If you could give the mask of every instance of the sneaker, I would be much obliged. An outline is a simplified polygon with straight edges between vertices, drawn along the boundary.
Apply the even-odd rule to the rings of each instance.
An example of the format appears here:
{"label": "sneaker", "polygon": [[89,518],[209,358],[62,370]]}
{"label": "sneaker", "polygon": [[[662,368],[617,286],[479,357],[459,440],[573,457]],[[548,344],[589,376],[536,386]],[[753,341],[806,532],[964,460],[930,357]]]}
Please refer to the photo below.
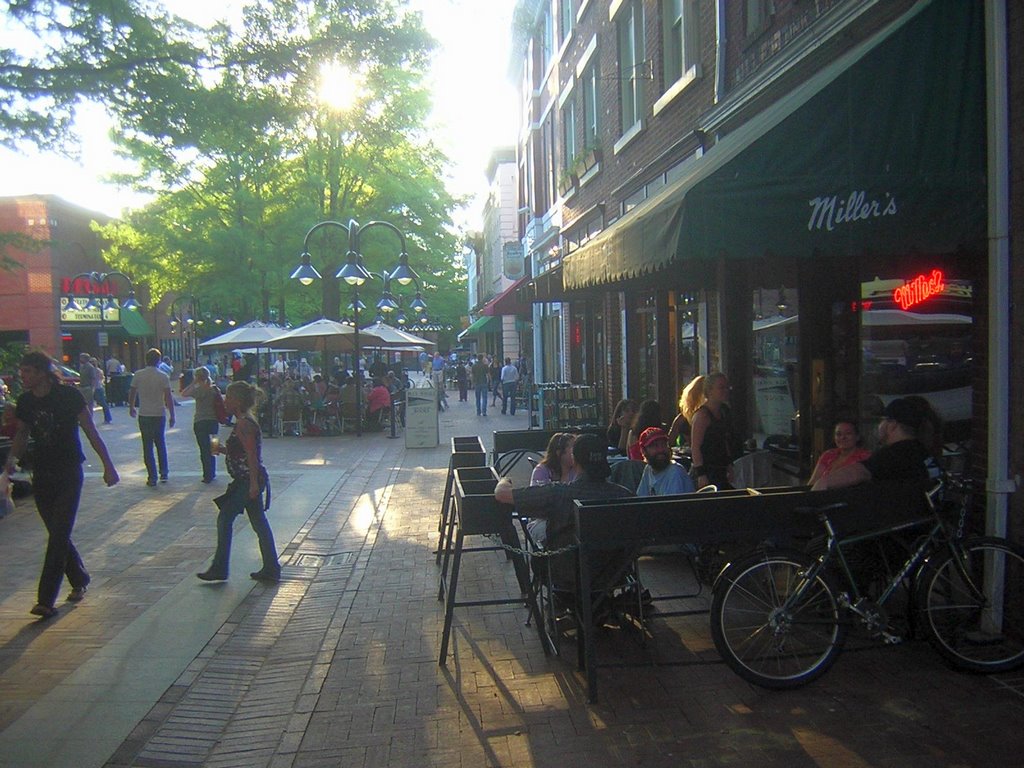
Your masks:
{"label": "sneaker", "polygon": [[205,581],[226,581],[228,577],[227,574],[217,572],[211,569],[196,574],[199,579]]}
{"label": "sneaker", "polygon": [[168,476],[166,475],[164,475],[160,477],[160,482],[162,483],[166,483],[168,480]]}
{"label": "sneaker", "polygon": [[57,608],[52,606],[45,606],[41,604],[37,604],[30,609],[30,613],[43,619],[49,619],[57,614]]}
{"label": "sneaker", "polygon": [[84,598],[88,588],[84,586],[79,588],[73,588],[67,596],[66,600],[70,602],[81,602]]}
{"label": "sneaker", "polygon": [[146,485],[149,487],[154,487],[157,485],[157,481],[154,479],[148,479]]}

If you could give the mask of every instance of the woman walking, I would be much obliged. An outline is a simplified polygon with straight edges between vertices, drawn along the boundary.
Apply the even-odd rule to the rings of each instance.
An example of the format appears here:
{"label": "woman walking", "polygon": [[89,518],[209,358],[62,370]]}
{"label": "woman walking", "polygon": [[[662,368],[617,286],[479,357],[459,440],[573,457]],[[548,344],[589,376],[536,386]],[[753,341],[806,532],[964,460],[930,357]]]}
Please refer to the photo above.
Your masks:
{"label": "woman walking", "polygon": [[221,398],[220,391],[212,384],[209,371],[205,366],[194,369],[192,383],[181,392],[182,397],[192,397],[195,402],[193,429],[198,447],[203,475],[202,483],[212,483],[216,475],[216,460],[211,450],[211,437],[217,435],[219,428],[216,407],[216,401]]}
{"label": "woman walking", "polygon": [[224,581],[228,576],[233,524],[235,517],[245,511],[258,538],[262,560],[262,569],[249,575],[255,580],[275,582],[280,579],[280,571],[274,539],[265,511],[269,508],[270,496],[269,478],[261,460],[261,432],[257,420],[250,412],[260,391],[246,382],[234,382],[228,386],[225,401],[226,411],[235,418],[235,426],[223,449],[215,445],[214,453],[225,453],[227,469],[232,479],[225,494],[214,500],[218,507],[216,552],[209,569],[196,575],[203,581]]}

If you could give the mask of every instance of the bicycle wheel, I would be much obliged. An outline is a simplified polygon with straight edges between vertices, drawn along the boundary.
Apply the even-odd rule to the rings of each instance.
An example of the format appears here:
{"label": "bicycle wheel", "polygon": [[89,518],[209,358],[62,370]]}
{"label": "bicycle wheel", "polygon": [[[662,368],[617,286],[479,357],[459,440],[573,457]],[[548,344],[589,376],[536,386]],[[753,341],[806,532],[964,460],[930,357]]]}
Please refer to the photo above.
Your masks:
{"label": "bicycle wheel", "polygon": [[996,672],[1012,669],[1024,663],[1024,554],[1004,539],[985,537],[969,539],[960,546],[957,558],[948,551],[927,564],[919,581],[921,591],[919,604],[930,642],[948,663],[959,669],[978,672]]}
{"label": "bicycle wheel", "polygon": [[[717,650],[727,664],[746,681],[763,687],[775,689],[795,688],[814,680],[829,668],[842,647],[848,627],[840,621],[840,610],[834,590],[822,574],[806,585],[804,575],[815,560],[799,552],[774,551],[749,556],[730,566],[719,580],[714,592],[711,608],[711,631]],[[792,605],[784,606],[786,600],[800,587],[801,595]]]}

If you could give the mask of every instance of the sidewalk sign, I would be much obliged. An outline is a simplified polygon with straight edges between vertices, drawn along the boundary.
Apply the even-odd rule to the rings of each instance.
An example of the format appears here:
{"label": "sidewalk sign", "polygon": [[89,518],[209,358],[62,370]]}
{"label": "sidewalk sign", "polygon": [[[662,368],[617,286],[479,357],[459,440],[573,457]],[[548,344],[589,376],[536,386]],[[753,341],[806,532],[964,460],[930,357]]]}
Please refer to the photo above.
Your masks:
{"label": "sidewalk sign", "polygon": [[407,388],[405,437],[407,448],[433,448],[439,444],[439,421],[436,389],[430,387]]}

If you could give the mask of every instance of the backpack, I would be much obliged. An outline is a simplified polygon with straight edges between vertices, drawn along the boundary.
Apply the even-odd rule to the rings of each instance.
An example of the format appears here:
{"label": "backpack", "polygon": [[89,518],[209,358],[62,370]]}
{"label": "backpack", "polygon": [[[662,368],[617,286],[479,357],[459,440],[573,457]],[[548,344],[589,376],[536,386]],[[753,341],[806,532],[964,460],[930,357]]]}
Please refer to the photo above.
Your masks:
{"label": "backpack", "polygon": [[218,387],[214,386],[214,408],[216,419],[220,424],[226,424],[228,421],[228,416],[223,397]]}

